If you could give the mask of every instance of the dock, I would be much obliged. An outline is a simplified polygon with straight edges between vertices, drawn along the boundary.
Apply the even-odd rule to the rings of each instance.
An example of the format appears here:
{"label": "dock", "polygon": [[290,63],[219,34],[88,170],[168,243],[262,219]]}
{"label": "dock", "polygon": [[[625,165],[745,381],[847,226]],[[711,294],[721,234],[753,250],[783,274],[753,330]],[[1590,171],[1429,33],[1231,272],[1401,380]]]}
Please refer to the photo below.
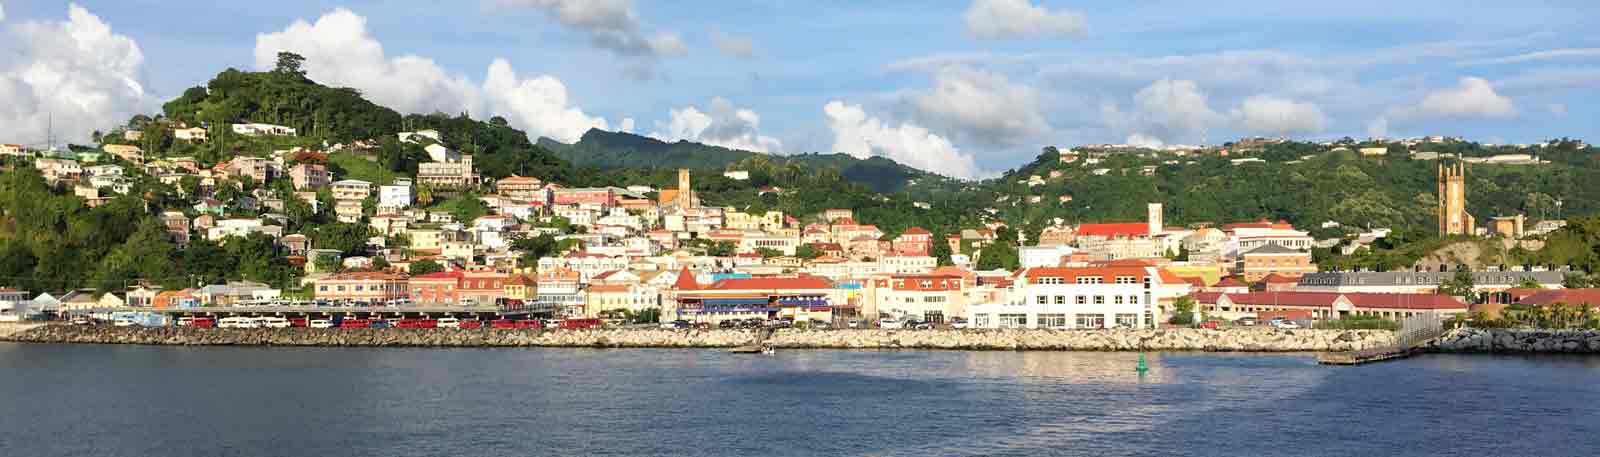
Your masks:
{"label": "dock", "polygon": [[771,346],[765,341],[774,333],[774,329],[768,328],[764,328],[758,333],[754,341],[750,344],[734,347],[729,349],[729,353],[740,354],[758,354],[766,352]]}
{"label": "dock", "polygon": [[1442,335],[1444,331],[1442,317],[1433,312],[1402,319],[1394,344],[1353,351],[1326,353],[1319,354],[1317,358],[1319,365],[1352,366],[1407,358],[1419,352],[1419,346]]}

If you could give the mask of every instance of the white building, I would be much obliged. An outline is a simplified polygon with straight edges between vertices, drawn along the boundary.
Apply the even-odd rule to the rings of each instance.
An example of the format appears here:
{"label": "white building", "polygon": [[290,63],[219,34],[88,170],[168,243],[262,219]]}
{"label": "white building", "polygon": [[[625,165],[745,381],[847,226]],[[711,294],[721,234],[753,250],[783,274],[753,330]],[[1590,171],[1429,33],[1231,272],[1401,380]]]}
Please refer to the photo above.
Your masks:
{"label": "white building", "polygon": [[1077,250],[1065,245],[1055,246],[1035,246],[1023,247],[1019,249],[1019,259],[1021,267],[1025,268],[1061,266],[1062,261]]}
{"label": "white building", "polygon": [[1125,327],[1130,328],[1152,328],[1163,320],[1163,303],[1168,303],[1186,292],[1187,288],[1163,287],[1162,275],[1156,267],[1129,266],[1105,267],[1035,268],[1024,269],[1007,301],[967,305],[973,328],[1053,328],[1068,329]]}
{"label": "white building", "polygon": [[244,124],[232,124],[231,127],[233,132],[240,135],[251,136],[271,135],[276,136],[293,136],[297,135],[296,129],[278,125],[259,123],[246,123]]}
{"label": "white building", "polygon": [[409,207],[412,203],[412,187],[410,179],[397,179],[394,184],[380,186],[379,191],[379,200],[378,205],[380,209],[393,211]]}

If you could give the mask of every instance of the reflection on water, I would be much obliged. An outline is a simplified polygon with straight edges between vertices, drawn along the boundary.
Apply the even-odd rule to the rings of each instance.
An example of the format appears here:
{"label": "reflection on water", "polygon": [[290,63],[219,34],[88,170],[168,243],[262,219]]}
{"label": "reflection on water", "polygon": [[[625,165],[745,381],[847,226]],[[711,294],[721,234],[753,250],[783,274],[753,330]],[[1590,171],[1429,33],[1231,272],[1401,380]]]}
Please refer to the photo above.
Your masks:
{"label": "reflection on water", "polygon": [[1137,353],[900,351],[782,351],[774,356],[740,356],[714,350],[217,348],[0,345],[0,396],[9,402],[0,422],[5,456],[124,455],[209,456],[213,455],[502,456],[545,455],[1045,455],[1374,455],[1574,455],[1571,450],[1600,448],[1600,383],[1600,359],[1569,357],[1428,356],[1356,368],[1320,367],[1307,355],[1149,353],[1149,374],[1136,374]]}

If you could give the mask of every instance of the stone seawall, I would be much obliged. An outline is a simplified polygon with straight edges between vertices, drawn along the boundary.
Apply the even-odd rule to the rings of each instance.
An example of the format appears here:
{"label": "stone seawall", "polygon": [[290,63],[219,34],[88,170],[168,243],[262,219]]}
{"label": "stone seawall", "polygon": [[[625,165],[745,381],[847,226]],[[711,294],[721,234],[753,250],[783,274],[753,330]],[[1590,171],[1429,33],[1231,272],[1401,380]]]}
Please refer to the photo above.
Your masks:
{"label": "stone seawall", "polygon": [[[174,345],[495,347],[616,347],[707,348],[740,346],[755,341],[758,330],[680,330],[646,329],[562,330],[508,329],[217,329],[174,327],[154,328],[48,325],[0,337],[9,342]],[[1394,333],[1387,331],[1351,330],[1281,330],[1259,328],[1226,330],[1184,329],[1076,331],[1022,330],[778,330],[767,342],[779,348],[1014,350],[1133,351],[1137,350],[1190,351],[1312,352],[1364,349],[1393,343]]]}
{"label": "stone seawall", "polygon": [[1550,330],[1524,329],[1491,329],[1459,328],[1451,330],[1441,337],[1427,343],[1425,350],[1436,352],[1553,353],[1580,353],[1593,354],[1600,353],[1600,330],[1582,330],[1572,329]]}
{"label": "stone seawall", "polygon": [[3,340],[11,335],[21,333],[46,324],[32,323],[8,323],[0,323],[0,340]]}

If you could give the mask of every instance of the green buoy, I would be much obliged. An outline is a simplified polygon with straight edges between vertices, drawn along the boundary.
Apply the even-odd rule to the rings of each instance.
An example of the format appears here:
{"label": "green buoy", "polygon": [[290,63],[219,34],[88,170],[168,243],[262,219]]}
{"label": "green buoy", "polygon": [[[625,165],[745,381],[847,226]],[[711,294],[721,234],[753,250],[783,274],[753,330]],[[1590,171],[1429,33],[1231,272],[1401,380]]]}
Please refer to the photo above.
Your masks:
{"label": "green buoy", "polygon": [[1145,359],[1145,356],[1142,352],[1139,356],[1138,362],[1136,366],[1136,372],[1143,376],[1149,369]]}

